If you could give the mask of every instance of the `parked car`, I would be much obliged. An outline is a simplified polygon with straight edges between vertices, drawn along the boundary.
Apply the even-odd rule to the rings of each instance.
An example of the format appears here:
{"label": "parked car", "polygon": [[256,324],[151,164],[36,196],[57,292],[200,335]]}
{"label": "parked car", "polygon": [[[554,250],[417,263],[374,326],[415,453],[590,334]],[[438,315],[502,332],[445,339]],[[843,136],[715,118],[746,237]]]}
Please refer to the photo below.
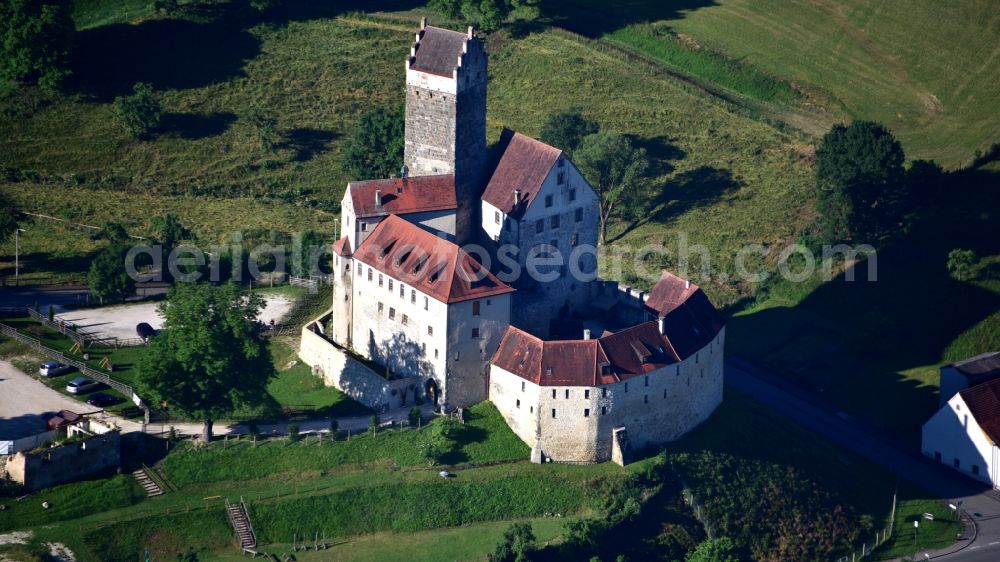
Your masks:
{"label": "parked car", "polygon": [[47,377],[53,377],[65,374],[73,371],[75,367],[56,361],[44,361],[39,368],[39,375]]}
{"label": "parked car", "polygon": [[116,404],[121,401],[118,397],[105,393],[98,392],[91,395],[87,401],[87,404],[98,407],[107,407]]}
{"label": "parked car", "polygon": [[84,394],[96,390],[101,387],[101,384],[91,379],[82,376],[74,379],[69,382],[66,387],[66,391],[71,394]]}
{"label": "parked car", "polygon": [[155,336],[157,332],[150,324],[143,322],[136,325],[136,332],[139,337],[144,340],[148,340],[150,338]]}

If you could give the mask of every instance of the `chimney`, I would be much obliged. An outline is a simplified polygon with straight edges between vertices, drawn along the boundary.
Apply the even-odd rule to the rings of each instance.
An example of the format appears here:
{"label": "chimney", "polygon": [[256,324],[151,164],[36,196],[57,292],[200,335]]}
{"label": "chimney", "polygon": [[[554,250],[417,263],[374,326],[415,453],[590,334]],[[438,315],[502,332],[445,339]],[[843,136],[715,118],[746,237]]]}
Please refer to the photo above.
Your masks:
{"label": "chimney", "polygon": [[400,172],[401,176],[402,179],[406,180],[408,177],[408,167],[404,164],[401,168]]}
{"label": "chimney", "polygon": [[590,340],[591,338],[591,330],[585,328],[583,331],[583,339],[586,340]]}
{"label": "chimney", "polygon": [[514,205],[516,206],[520,204],[521,200],[521,192],[519,189],[515,189],[514,192]]}
{"label": "chimney", "polygon": [[473,26],[468,26],[467,31],[468,38],[471,39],[474,37],[474,31]]}
{"label": "chimney", "polygon": [[659,317],[658,320],[658,329],[661,335],[665,335],[665,317]]}
{"label": "chimney", "polygon": [[688,279],[686,280],[685,281],[685,289],[689,289],[690,287],[690,280]]}
{"label": "chimney", "polygon": [[375,193],[375,205],[380,208],[382,205],[382,201],[381,190],[376,190]]}
{"label": "chimney", "polygon": [[420,27],[421,29],[425,29],[427,25],[427,18],[425,17],[421,17],[420,23]]}

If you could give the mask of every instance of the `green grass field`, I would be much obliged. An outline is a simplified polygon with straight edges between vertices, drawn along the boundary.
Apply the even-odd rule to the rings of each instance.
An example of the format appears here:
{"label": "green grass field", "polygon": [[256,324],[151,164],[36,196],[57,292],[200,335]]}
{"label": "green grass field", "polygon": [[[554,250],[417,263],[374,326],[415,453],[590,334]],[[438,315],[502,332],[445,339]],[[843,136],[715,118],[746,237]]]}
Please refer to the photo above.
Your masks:
{"label": "green grass field", "polygon": [[[835,119],[870,119],[884,122],[900,138],[910,158],[933,159],[950,168],[967,163],[975,151],[996,142],[1000,120],[993,109],[1000,100],[1000,87],[992,77],[997,75],[1000,32],[997,14],[988,0],[975,0],[958,6],[930,1],[874,4],[860,0],[829,2],[791,3],[780,1],[723,0],[715,2],[660,3],[648,2],[604,3],[553,3],[550,10],[559,25],[626,44],[698,77],[752,96],[757,88],[742,79],[743,75],[770,75],[804,92],[812,106],[814,128],[822,129]],[[713,51],[741,64],[744,70],[723,69],[721,76],[712,60]],[[681,38],[682,50],[669,39],[657,38],[656,32]]]}

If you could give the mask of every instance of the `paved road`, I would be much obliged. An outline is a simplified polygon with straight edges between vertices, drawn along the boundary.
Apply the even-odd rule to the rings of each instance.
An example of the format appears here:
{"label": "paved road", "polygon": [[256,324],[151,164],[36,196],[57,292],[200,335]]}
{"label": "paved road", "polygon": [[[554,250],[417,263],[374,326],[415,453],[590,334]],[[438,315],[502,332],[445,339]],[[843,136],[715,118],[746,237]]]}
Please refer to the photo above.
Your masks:
{"label": "paved road", "polygon": [[[88,288],[84,285],[54,285],[50,286],[8,287],[0,289],[0,306],[33,306],[37,303],[44,312],[51,303],[57,311],[64,310],[67,305],[81,306],[87,302]],[[166,292],[168,286],[163,283],[149,283],[138,285],[136,295],[130,299],[136,299]]]}
{"label": "paved road", "polygon": [[[966,539],[947,549],[928,553],[932,558],[958,562],[995,562],[1000,560],[1000,498],[985,485],[980,485],[926,458],[917,451],[912,451],[882,439],[857,424],[847,422],[798,393],[779,378],[738,359],[726,360],[725,377],[728,384],[759,402],[773,408],[804,427],[822,435],[856,452],[889,470],[910,480],[952,503],[960,501],[968,516],[974,520],[978,533],[973,540]],[[918,559],[924,559],[924,553],[920,553]]]}

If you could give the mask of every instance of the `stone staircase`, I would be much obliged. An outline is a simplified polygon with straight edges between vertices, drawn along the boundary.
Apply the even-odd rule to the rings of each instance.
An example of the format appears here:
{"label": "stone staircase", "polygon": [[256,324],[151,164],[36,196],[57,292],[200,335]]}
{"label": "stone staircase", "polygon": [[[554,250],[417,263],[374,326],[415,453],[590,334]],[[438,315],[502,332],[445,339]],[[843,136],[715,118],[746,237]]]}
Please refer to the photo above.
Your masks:
{"label": "stone staircase", "polygon": [[151,497],[163,495],[164,492],[161,488],[149,475],[144,468],[140,468],[132,473],[138,484],[143,488],[147,495],[147,497]]}
{"label": "stone staircase", "polygon": [[245,552],[256,553],[256,537],[251,524],[244,500],[241,495],[239,504],[232,504],[226,499],[225,505],[227,516],[235,532],[237,540],[241,548]]}

